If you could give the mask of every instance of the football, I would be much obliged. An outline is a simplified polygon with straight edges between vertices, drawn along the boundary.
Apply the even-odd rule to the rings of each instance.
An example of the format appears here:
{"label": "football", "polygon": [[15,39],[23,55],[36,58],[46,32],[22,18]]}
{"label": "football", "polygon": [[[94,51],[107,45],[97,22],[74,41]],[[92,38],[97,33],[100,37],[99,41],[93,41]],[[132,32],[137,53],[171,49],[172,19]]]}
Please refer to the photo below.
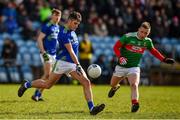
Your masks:
{"label": "football", "polygon": [[99,65],[95,64],[92,64],[88,67],[87,72],[89,76],[89,77],[94,78],[98,78],[101,74],[101,67]]}

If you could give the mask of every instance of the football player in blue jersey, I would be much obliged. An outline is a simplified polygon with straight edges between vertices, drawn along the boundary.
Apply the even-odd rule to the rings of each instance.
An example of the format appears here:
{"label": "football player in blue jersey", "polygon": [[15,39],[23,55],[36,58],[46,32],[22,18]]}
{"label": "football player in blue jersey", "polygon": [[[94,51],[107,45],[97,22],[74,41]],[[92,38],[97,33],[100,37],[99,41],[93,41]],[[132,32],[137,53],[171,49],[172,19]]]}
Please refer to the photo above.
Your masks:
{"label": "football player in blue jersey", "polygon": [[[61,18],[61,11],[57,9],[53,9],[52,12],[51,18],[49,22],[43,25],[41,31],[38,36],[37,39],[38,46],[40,50],[40,54],[41,60],[42,61],[44,65],[43,64],[44,70],[44,75],[42,77],[43,80],[48,80],[49,75],[52,69],[52,67],[55,62],[56,53],[56,49],[57,39],[59,31],[59,26],[58,24]],[[32,98],[35,101],[42,101],[42,95],[43,89],[36,89]]]}
{"label": "football player in blue jersey", "polygon": [[75,31],[78,27],[81,21],[81,14],[77,12],[73,12],[69,15],[67,23],[65,26],[61,26],[60,29],[60,31],[58,35],[59,49],[57,52],[56,57],[56,62],[53,68],[52,72],[49,77],[49,80],[46,81],[42,79],[40,79],[30,82],[32,81],[25,81],[20,87],[18,91],[18,96],[21,97],[27,89],[32,87],[36,88],[40,88],[47,89],[51,88],[56,82],[63,74],[69,74],[74,78],[78,80],[82,84],[84,93],[88,106],[91,115],[95,115],[102,111],[105,107],[105,104],[102,104],[95,106],[93,101],[93,97],[90,80],[88,78],[85,72],[80,65],[77,57],[78,55],[78,51],[79,43],[78,38],[75,32]]}

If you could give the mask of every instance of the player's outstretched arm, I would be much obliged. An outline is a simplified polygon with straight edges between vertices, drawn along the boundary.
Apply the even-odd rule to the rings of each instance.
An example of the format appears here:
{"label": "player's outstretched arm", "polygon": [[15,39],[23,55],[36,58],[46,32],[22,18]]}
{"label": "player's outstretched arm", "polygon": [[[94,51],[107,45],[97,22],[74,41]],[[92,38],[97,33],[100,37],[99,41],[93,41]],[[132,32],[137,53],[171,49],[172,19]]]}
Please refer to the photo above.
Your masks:
{"label": "player's outstretched arm", "polygon": [[65,43],[65,46],[69,53],[73,61],[76,65],[76,71],[79,75],[82,74],[82,69],[78,60],[77,56],[75,54],[73,48],[72,50],[72,46],[71,43],[67,43],[66,45]]}
{"label": "player's outstretched arm", "polygon": [[175,60],[171,58],[164,57],[157,49],[153,47],[150,51],[150,53],[161,61],[168,64],[174,64],[175,62]]}

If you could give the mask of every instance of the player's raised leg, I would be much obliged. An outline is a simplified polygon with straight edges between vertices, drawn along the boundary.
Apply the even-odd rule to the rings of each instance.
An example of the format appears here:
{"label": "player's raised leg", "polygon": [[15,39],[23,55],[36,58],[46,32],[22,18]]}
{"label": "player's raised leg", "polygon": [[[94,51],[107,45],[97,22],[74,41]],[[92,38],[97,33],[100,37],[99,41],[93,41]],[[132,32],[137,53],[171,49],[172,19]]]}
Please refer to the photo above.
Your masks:
{"label": "player's raised leg", "polygon": [[132,105],[131,112],[137,112],[139,108],[139,100],[138,102],[139,97],[139,93],[138,88],[140,77],[140,73],[133,73],[128,75],[128,80],[130,84],[131,90],[131,97]]}
{"label": "player's raised leg", "polygon": [[42,79],[38,79],[31,82],[32,81],[29,81],[23,82],[18,90],[18,96],[21,97],[22,97],[24,93],[28,88],[33,88],[31,87],[36,88],[49,89],[50,88],[55,84],[58,79],[59,81],[59,78],[63,75],[61,74],[51,73],[48,80],[46,81]]}
{"label": "player's raised leg", "polygon": [[112,88],[110,90],[108,94],[109,99],[110,98],[113,97],[116,91],[120,88],[120,84],[119,83],[124,79],[125,73],[126,70],[124,68],[120,67],[117,65],[115,68],[113,75],[111,79],[111,83],[110,84]]}
{"label": "player's raised leg", "polygon": [[112,76],[110,85],[111,85],[112,88],[110,90],[108,94],[109,99],[110,98],[113,97],[116,91],[120,88],[120,84],[119,84],[121,80],[123,80],[124,77],[122,77]]}
{"label": "player's raised leg", "polygon": [[103,111],[104,107],[105,109],[105,104],[102,104],[95,106],[93,100],[93,96],[91,86],[90,80],[88,79],[86,74],[82,68],[82,74],[79,74],[75,71],[71,72],[70,75],[74,78],[78,80],[80,80],[78,81],[82,84],[85,97],[86,100],[88,104],[88,109],[89,107],[90,113],[91,115],[95,115],[102,111]]}

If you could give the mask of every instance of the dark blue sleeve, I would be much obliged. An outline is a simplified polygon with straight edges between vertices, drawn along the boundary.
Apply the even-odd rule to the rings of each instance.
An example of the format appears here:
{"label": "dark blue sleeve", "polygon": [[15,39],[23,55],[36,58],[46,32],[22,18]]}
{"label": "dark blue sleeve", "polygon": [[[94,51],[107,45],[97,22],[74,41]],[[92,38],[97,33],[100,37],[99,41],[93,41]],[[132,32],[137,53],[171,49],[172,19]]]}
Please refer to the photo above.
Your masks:
{"label": "dark blue sleeve", "polygon": [[44,32],[42,33],[47,34],[47,30],[48,30],[46,25],[42,25],[41,32]]}

